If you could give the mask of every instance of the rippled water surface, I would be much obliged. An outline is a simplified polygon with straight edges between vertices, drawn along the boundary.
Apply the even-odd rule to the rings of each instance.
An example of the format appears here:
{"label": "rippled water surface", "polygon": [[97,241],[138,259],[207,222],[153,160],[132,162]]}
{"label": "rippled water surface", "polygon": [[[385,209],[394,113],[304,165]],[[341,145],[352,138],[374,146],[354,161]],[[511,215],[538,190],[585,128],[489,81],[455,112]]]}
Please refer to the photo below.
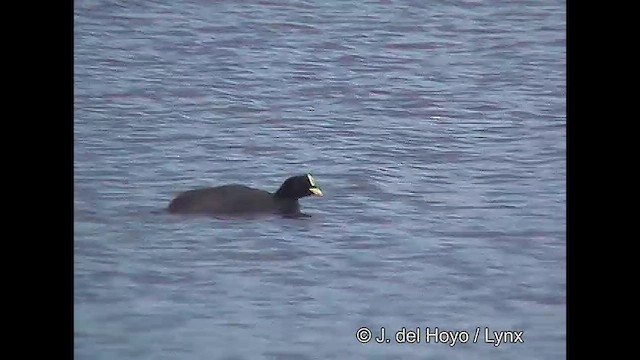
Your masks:
{"label": "rippled water surface", "polygon": [[[75,112],[74,133],[75,175],[74,346],[77,359],[559,359],[566,355],[565,114],[565,3],[556,1],[136,1],[75,1]],[[188,218],[157,214],[178,191],[235,182],[274,191],[287,176],[312,172],[326,196],[302,199],[301,206],[311,219],[236,219]],[[426,328],[469,333],[467,343],[425,343]],[[389,343],[359,343],[355,333],[361,327],[369,327],[377,337],[384,326]],[[522,331],[523,343],[489,344],[493,331]],[[403,328],[422,328],[419,344],[397,344],[394,333]]]}

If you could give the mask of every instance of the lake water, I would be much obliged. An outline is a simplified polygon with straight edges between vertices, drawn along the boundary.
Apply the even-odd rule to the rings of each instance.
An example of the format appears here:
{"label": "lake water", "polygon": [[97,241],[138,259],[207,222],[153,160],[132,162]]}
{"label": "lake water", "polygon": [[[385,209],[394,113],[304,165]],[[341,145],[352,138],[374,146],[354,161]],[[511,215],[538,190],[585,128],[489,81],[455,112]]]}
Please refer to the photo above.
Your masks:
{"label": "lake water", "polygon": [[[557,1],[172,1],[77,1],[74,10],[74,176],[74,350],[76,359],[563,359],[566,355],[566,70],[565,2]],[[311,218],[218,219],[157,214],[176,193],[196,187],[238,183],[273,191],[289,176],[312,172],[326,196],[301,199],[302,208]],[[364,326],[378,337],[383,326],[389,341],[360,343],[355,333]],[[398,343],[394,335],[403,328],[421,331],[418,344]],[[445,331],[457,332],[457,342],[453,345]],[[499,345],[492,331],[505,333]]]}

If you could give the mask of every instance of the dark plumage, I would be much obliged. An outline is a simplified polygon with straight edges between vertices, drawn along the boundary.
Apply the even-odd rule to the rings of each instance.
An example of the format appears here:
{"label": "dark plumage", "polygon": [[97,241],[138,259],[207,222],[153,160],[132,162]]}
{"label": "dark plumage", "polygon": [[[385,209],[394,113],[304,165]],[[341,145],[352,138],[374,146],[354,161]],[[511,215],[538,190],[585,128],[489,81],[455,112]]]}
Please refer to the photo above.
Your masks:
{"label": "dark plumage", "polygon": [[275,193],[248,187],[244,185],[233,184],[209,188],[204,188],[186,191],[180,194],[170,202],[168,209],[169,213],[184,214],[208,214],[212,215],[221,214],[234,215],[257,214],[265,214],[300,215],[300,207],[297,199],[311,195],[323,196],[321,190],[316,186],[314,178],[308,174],[288,178]]}

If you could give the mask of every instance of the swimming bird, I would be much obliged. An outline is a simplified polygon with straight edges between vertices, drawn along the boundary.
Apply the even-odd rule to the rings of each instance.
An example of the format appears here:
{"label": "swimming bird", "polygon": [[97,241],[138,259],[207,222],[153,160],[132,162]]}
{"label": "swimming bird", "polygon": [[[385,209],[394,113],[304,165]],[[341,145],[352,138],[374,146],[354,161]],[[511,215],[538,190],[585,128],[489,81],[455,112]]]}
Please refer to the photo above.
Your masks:
{"label": "swimming bird", "polygon": [[303,215],[300,211],[299,199],[310,195],[323,196],[321,189],[317,185],[311,173],[287,178],[275,193],[236,184],[224,185],[216,187],[202,188],[186,191],[181,193],[171,201],[168,207],[168,212],[176,214],[204,214],[215,215],[219,214],[234,215],[267,214],[279,214],[287,216],[296,216]]}

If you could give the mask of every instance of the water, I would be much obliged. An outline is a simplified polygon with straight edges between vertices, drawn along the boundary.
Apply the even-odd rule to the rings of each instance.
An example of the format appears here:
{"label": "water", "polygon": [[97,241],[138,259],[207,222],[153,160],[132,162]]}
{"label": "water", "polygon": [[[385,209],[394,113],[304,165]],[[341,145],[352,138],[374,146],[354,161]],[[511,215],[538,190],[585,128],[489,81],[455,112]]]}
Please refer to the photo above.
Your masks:
{"label": "water", "polygon": [[[565,114],[565,3],[552,1],[248,1],[106,2],[75,1],[75,110],[74,135],[75,173],[74,346],[77,359],[378,359],[401,358],[456,359],[558,359],[566,356]],[[313,217],[300,220],[272,217],[250,220],[186,218],[155,214],[177,193],[194,187],[238,183],[274,191],[287,176],[312,172],[326,197],[302,199],[301,207]],[[425,343],[425,328],[469,333],[468,343]],[[484,328],[494,331],[522,331],[522,343],[485,343]],[[368,326],[376,337],[384,326],[390,343],[358,343],[356,330]],[[421,327],[420,344],[397,344],[395,331]],[[473,342],[477,327],[482,335]]]}

